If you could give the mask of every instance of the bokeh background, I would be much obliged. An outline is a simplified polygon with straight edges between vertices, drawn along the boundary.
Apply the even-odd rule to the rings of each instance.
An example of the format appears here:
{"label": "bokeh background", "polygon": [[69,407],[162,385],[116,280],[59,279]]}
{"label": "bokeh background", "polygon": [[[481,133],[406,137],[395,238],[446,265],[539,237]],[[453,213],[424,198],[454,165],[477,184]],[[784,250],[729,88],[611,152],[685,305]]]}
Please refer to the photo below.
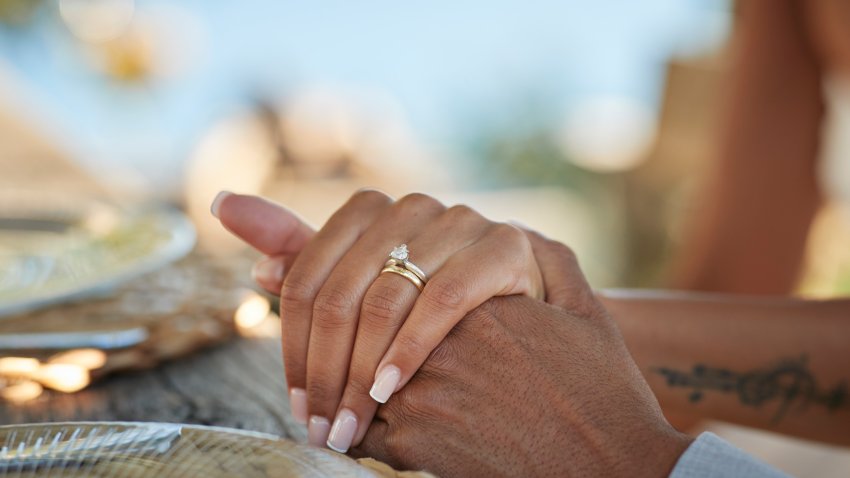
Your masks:
{"label": "bokeh background", "polygon": [[[318,225],[356,188],[372,185],[398,195],[414,190],[431,192],[447,202],[466,202],[498,219],[516,219],[573,245],[596,285],[649,285],[661,282],[661,262],[669,234],[663,211],[651,204],[645,212],[658,218],[649,226],[629,212],[635,172],[657,152],[656,137],[670,59],[709,56],[722,47],[730,30],[731,8],[725,1],[575,2],[442,2],[410,7],[384,1],[354,2],[332,1],[312,6],[276,1],[241,2],[113,0],[3,1],[0,11],[0,119],[6,156],[17,162],[44,161],[45,150],[83,169],[109,192],[124,198],[168,201],[186,206],[202,228],[201,241],[227,240],[205,214],[210,200],[219,189],[268,194],[290,206]],[[676,203],[656,187],[659,202]],[[36,144],[23,147],[23,131]],[[698,124],[703,111],[693,111]]]}
{"label": "bokeh background", "polygon": [[[722,0],[558,2],[441,2],[410,6],[384,1],[352,2],[330,1],[315,5],[273,1],[53,0],[3,0],[0,4],[0,149],[7,163],[44,162],[46,156],[74,164],[112,193],[126,199],[162,200],[187,206],[199,223],[204,241],[228,241],[202,213],[218,189],[264,193],[287,203],[317,225],[356,188],[371,185],[399,195],[415,189],[432,193],[449,202],[467,202],[498,219],[516,219],[565,241],[580,253],[592,282],[598,286],[661,286],[702,164],[710,159],[713,123],[727,43],[734,21],[734,5]],[[822,269],[805,275],[803,292],[827,295],[850,290],[847,262],[830,253],[808,261]],[[845,221],[828,220],[813,236],[835,238]]]}
{"label": "bokeh background", "polygon": [[[108,198],[119,203],[166,202],[185,209],[198,227],[200,247],[219,253],[240,252],[240,246],[209,216],[209,203],[219,190],[264,194],[284,203],[318,226],[358,187],[376,187],[397,195],[423,190],[449,203],[467,203],[495,219],[515,219],[573,246],[594,287],[663,287],[704,170],[711,159],[715,118],[735,15],[734,4],[722,0],[476,1],[409,4],[380,0],[315,2],[191,0],[0,0],[0,188],[57,191]],[[850,293],[850,213],[829,197],[813,228],[800,294],[824,297]],[[831,456],[828,448],[787,443],[802,456],[786,454],[773,441],[749,448],[787,467],[791,455],[817,463]]]}

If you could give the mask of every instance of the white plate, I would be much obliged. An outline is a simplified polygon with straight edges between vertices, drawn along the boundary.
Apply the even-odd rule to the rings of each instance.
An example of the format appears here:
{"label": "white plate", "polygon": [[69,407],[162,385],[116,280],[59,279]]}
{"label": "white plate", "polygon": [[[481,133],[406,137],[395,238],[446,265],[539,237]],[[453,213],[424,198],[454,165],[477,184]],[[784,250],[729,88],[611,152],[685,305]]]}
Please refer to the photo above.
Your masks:
{"label": "white plate", "polygon": [[118,284],[161,267],[186,255],[195,245],[194,227],[184,215],[173,209],[161,207],[127,210],[104,202],[22,191],[3,191],[0,195],[0,317],[24,312],[70,300],[106,293]]}
{"label": "white plate", "polygon": [[64,423],[0,426],[0,473],[4,476],[27,477],[55,476],[72,477],[151,477],[162,478],[287,477],[291,476],[320,478],[343,476],[357,478],[376,478],[378,474],[341,455],[326,450],[302,445],[270,435],[225,428],[159,423],[90,422],[86,423]]}

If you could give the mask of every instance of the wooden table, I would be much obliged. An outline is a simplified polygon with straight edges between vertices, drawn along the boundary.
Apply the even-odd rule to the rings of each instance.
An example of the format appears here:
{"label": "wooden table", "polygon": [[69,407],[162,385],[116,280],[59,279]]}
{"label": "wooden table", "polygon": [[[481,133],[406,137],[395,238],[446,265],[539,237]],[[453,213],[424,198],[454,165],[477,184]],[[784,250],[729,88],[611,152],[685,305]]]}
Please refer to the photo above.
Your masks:
{"label": "wooden table", "polygon": [[[306,440],[306,428],[294,422],[290,414],[282,366],[279,338],[248,339],[239,338],[222,345],[167,363],[148,371],[117,374],[72,395],[47,391],[36,400],[20,405],[0,402],[0,424],[71,421],[154,421],[222,426],[270,433],[302,442]],[[846,450],[731,426],[713,426],[713,430],[753,454],[797,476],[845,477],[850,461],[850,453]]]}
{"label": "wooden table", "polygon": [[19,405],[0,402],[0,424],[15,424],[33,422],[87,421],[154,421],[222,426],[270,433],[303,442],[306,438],[306,428],[294,422],[290,414],[283,372],[279,338],[250,339],[239,338],[225,344],[161,365],[153,370],[117,374],[72,395],[47,391],[38,399]]}

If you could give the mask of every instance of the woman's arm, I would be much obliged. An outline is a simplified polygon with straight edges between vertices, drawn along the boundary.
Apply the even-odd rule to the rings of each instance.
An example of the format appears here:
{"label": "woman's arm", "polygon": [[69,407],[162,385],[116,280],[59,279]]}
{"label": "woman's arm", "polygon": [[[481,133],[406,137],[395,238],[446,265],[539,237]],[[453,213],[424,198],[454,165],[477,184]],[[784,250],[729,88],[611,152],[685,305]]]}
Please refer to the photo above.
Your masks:
{"label": "woman's arm", "polygon": [[850,445],[850,299],[815,301],[786,298],[737,297],[728,295],[625,291],[601,291],[598,296],[619,325],[629,349],[666,413],[708,419],[716,419],[843,445]]}
{"label": "woman's arm", "polygon": [[821,97],[821,68],[805,24],[805,11],[796,0],[746,0],[741,2],[739,22],[715,160],[699,199],[699,209],[691,213],[692,223],[684,236],[672,285],[682,289],[752,294],[784,294],[790,292],[797,280],[809,227],[820,201],[816,172],[820,127],[824,109]]}

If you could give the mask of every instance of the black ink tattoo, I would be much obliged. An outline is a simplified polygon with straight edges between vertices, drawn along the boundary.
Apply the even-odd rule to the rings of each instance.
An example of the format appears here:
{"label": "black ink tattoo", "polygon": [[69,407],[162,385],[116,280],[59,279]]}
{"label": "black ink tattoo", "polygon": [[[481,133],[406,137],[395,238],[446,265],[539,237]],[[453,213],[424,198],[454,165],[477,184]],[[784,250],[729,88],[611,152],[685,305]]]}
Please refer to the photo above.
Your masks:
{"label": "black ink tattoo", "polygon": [[689,401],[695,403],[702,400],[706,391],[714,391],[736,394],[742,404],[756,408],[775,403],[778,407],[773,417],[773,424],[777,423],[791,410],[801,412],[810,405],[825,406],[831,412],[848,404],[848,392],[846,382],[841,382],[830,389],[821,390],[807,365],[807,357],[804,355],[798,359],[784,360],[770,367],[748,372],[736,372],[723,368],[715,368],[700,364],[695,365],[690,371],[683,371],[662,367],[653,368],[652,371],[664,376],[668,386],[689,389]]}

